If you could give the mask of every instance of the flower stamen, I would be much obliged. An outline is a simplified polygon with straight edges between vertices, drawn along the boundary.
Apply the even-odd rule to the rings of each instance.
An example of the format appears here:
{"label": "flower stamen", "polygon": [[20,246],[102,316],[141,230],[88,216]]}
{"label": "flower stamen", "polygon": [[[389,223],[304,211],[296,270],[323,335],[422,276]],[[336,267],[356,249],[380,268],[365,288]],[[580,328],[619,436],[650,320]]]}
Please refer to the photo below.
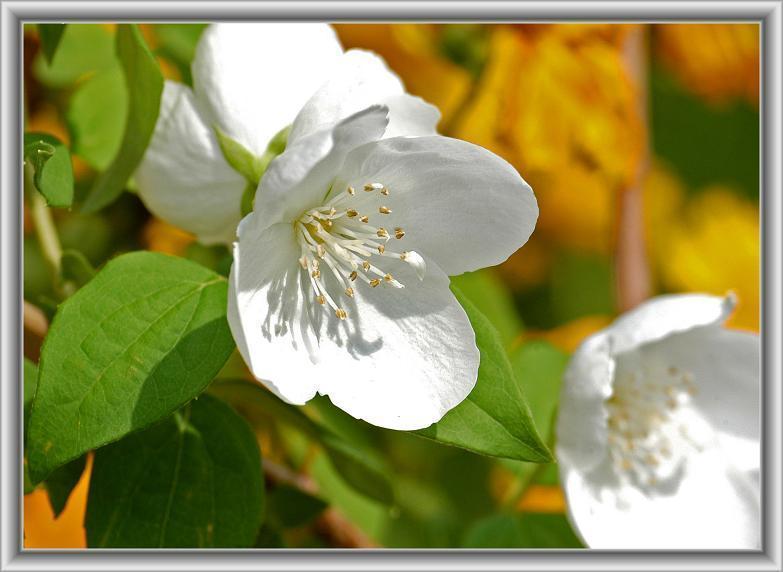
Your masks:
{"label": "flower stamen", "polygon": [[[374,256],[391,258],[405,262],[414,269],[419,279],[423,278],[426,266],[423,258],[414,251],[395,252],[387,249],[385,244],[392,238],[387,228],[370,226],[368,215],[361,215],[356,205],[349,204],[356,195],[354,187],[348,186],[346,190],[328,199],[323,206],[306,211],[294,223],[295,232],[301,251],[299,263],[308,274],[318,304],[330,306],[340,320],[346,319],[348,314],[327,291],[328,281],[321,273],[321,261],[325,264],[346,297],[354,298],[356,293],[351,283],[363,282],[373,289],[383,284],[396,288],[404,288],[404,284],[396,280],[392,274],[377,267],[369,260]],[[389,189],[380,182],[370,182],[361,187],[368,193],[378,192],[385,197],[389,195]],[[389,215],[393,211],[383,204],[376,208],[381,215]],[[394,227],[394,237],[399,240],[406,234],[402,228]]]}

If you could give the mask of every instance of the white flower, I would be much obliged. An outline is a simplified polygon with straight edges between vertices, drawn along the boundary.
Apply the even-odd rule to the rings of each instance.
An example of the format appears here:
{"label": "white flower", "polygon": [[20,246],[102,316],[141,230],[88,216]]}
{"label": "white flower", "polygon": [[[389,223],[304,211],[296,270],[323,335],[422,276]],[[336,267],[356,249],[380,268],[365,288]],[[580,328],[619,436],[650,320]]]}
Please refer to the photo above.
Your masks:
{"label": "white flower", "polygon": [[375,103],[386,104],[392,111],[392,134],[418,135],[434,133],[439,117],[437,109],[419,99],[406,94],[400,81],[375,54],[356,50],[344,53],[332,29],[323,23],[211,24],[200,39],[192,66],[194,89],[173,81],[165,81],[160,112],[154,135],[135,176],[141,198],[153,213],[171,223],[195,234],[205,244],[232,243],[241,214],[241,199],[249,182],[228,164],[218,142],[216,128],[259,158],[263,156],[273,138],[290,124],[304,106],[296,128],[289,134],[289,142]]}
{"label": "white flower", "polygon": [[655,298],[619,318],[613,325],[587,339],[575,353],[566,372],[559,411],[557,455],[572,522],[587,545],[594,548],[727,549],[760,548],[759,466],[760,462],[760,348],[758,335],[725,329],[721,326],[734,307],[734,297],[720,298],[701,295],[674,295]]}
{"label": "white flower", "polygon": [[[475,385],[479,359],[471,324],[449,288],[449,276],[500,263],[528,240],[539,212],[531,189],[508,163],[479,146],[440,136],[383,138],[387,131],[387,106],[373,106],[338,123],[296,138],[271,164],[260,184],[253,212],[240,223],[229,285],[229,322],[242,355],[256,377],[287,402],[303,404],[317,393],[328,395],[338,407],[373,424],[394,429],[418,429],[430,425],[463,400]],[[293,124],[292,133],[298,133],[300,120],[308,113],[307,107]],[[336,102],[324,100],[319,104],[326,107]]]}

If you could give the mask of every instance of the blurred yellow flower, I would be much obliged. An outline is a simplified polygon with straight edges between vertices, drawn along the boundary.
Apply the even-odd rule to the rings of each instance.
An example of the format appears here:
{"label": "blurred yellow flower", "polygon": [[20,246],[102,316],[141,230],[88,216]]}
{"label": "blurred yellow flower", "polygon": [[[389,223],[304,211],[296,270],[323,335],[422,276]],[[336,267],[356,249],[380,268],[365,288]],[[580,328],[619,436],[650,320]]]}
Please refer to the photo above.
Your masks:
{"label": "blurred yellow flower", "polygon": [[578,163],[586,169],[600,172],[609,185],[621,185],[632,179],[639,160],[645,136],[642,123],[637,110],[639,91],[630,80],[622,59],[622,51],[614,36],[609,40],[588,24],[566,33],[562,26],[505,26],[496,28],[492,35],[488,62],[472,104],[457,127],[456,134],[503,154],[529,177],[536,172],[553,178],[562,169]]}
{"label": "blurred yellow flower", "polygon": [[564,513],[566,508],[565,499],[562,489],[558,486],[546,485],[534,485],[529,486],[515,508],[521,512],[550,513]]}
{"label": "blurred yellow flower", "polygon": [[182,255],[188,245],[195,241],[195,237],[191,234],[165,222],[156,218],[152,218],[143,229],[142,236],[143,242],[146,248],[152,251],[160,252],[175,255]]}
{"label": "blurred yellow flower", "polygon": [[547,341],[559,349],[567,353],[573,353],[580,344],[589,336],[604,328],[611,323],[613,317],[601,315],[591,315],[578,318],[553,329],[541,331],[529,331],[524,334],[523,339],[528,340],[537,339]]}
{"label": "blurred yellow flower", "polygon": [[684,216],[667,227],[661,227],[655,255],[663,285],[667,290],[701,292],[722,295],[731,290],[737,293],[739,303],[737,309],[728,322],[729,326],[758,331],[760,322],[760,239],[759,214],[757,206],[720,187],[712,187],[705,190],[688,204]]}
{"label": "blurred yellow flower", "polygon": [[447,122],[468,94],[472,82],[469,72],[447,59],[441,54],[438,45],[441,27],[433,24],[339,24],[334,26],[345,49],[360,48],[374,51],[383,57],[391,68],[400,76],[408,92],[421,97],[437,106],[441,111],[443,118],[442,124]]}
{"label": "blurred yellow flower", "polygon": [[623,40],[632,27],[600,25],[523,25],[496,27],[492,33],[488,61],[473,100],[456,126],[455,135],[486,147],[502,155],[519,169],[533,186],[540,204],[540,216],[537,232],[556,245],[607,253],[612,241],[615,197],[618,190],[631,183],[639,163],[646,138],[644,125],[638,112],[639,88],[633,84],[623,61]]}
{"label": "blurred yellow flower", "polygon": [[759,24],[666,24],[653,26],[657,51],[662,62],[675,73],[682,83],[693,92],[711,102],[720,103],[735,98],[743,98],[752,104],[758,105],[760,71],[759,46]]}

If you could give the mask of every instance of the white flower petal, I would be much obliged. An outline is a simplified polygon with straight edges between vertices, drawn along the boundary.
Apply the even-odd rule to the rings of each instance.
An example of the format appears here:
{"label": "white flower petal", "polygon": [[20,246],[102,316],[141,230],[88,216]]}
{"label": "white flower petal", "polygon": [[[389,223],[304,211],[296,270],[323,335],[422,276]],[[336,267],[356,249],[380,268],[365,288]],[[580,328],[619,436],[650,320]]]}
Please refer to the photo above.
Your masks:
{"label": "white flower petal", "polygon": [[218,124],[223,131],[259,156],[263,154],[273,136],[291,123],[303,105],[328,78],[342,51],[334,32],[327,24],[270,22],[266,23],[222,23],[209,26],[200,39],[192,66],[195,91],[200,104],[211,124]]}
{"label": "white flower petal", "polygon": [[284,221],[290,222],[307,209],[320,206],[326,197],[336,173],[350,150],[369,141],[374,141],[381,137],[388,122],[388,107],[374,106],[359,112],[330,127],[317,131],[299,139],[287,147],[283,153],[272,161],[261,180],[255,201],[254,210],[262,215],[268,225]]}
{"label": "white flower petal", "polygon": [[308,347],[309,337],[307,312],[298,282],[301,271],[296,261],[299,255],[291,225],[279,224],[263,229],[259,226],[256,213],[251,213],[242,222],[238,230],[239,240],[234,247],[234,259],[229,279],[228,322],[241,355],[252,372],[268,387],[281,398],[290,403],[302,405],[316,394],[317,380],[312,373],[312,365],[306,356],[313,349]]}
{"label": "white flower petal", "polygon": [[383,427],[410,430],[429,426],[464,399],[475,385],[479,361],[474,335],[467,316],[450,291],[448,278],[431,262],[423,282],[416,279],[414,271],[400,262],[393,271],[405,277],[405,288],[397,289],[383,285],[373,289],[363,283],[355,285],[355,298],[341,297],[341,303],[348,313],[348,319],[340,321],[330,307],[317,304],[307,276],[296,263],[298,255],[290,225],[282,222],[262,230],[254,213],[240,227],[231,277],[237,304],[229,304],[229,322],[241,352],[256,377],[287,401],[300,404],[311,398],[316,391],[329,396],[336,405],[354,416]]}
{"label": "white flower petal", "polygon": [[568,499],[569,515],[575,529],[589,547],[603,549],[760,549],[760,506],[752,485],[729,467],[718,448],[711,448],[689,460],[685,473],[674,490],[666,492],[645,492],[620,482],[607,461],[588,473],[561,465],[561,480]]}
{"label": "white flower petal", "polygon": [[192,91],[182,84],[166,81],[163,92],[160,113],[151,142],[135,174],[140,196],[150,211],[167,222],[193,233],[205,244],[229,243],[234,239],[236,226],[241,217],[241,199],[246,184],[243,178],[228,165],[221,152],[214,133],[205,122],[196,105]]}
{"label": "white flower petal", "polygon": [[610,355],[607,336],[599,334],[590,338],[577,349],[572,358],[564,375],[564,382],[562,386],[557,426],[557,454],[559,462],[583,470],[589,470],[605,458],[607,447],[607,414],[604,401],[612,395],[612,384],[615,371],[615,361]]}
{"label": "white flower petal", "polygon": [[350,50],[342,56],[328,81],[320,87],[304,106],[295,119],[289,137],[291,142],[337,122],[365,108],[379,104],[388,106],[390,110],[390,122],[385,137],[405,135],[415,136],[435,134],[440,115],[438,109],[416,97],[406,94],[399,78],[391,72],[381,58],[373,53],[360,50]]}
{"label": "white flower petal", "polygon": [[475,386],[479,363],[479,353],[475,343],[475,336],[467,316],[449,289],[449,279],[432,261],[427,261],[427,271],[423,280],[418,280],[413,271],[406,273],[405,288],[357,288],[355,304],[346,306],[349,316],[345,330],[347,347],[343,347],[338,343],[322,344],[320,354],[323,360],[316,369],[322,375],[318,393],[328,395],[333,403],[353,416],[378,426],[400,430],[412,430],[424,428],[440,420],[444,414],[464,400]]}
{"label": "white flower petal", "polygon": [[385,228],[399,226],[405,230],[405,247],[435,260],[447,275],[454,275],[501,263],[526,242],[533,230],[538,214],[538,207],[531,189],[514,168],[501,158],[478,146],[459,140],[438,136],[408,138],[399,137],[370,143],[350,152],[334,188],[339,192],[350,185],[360,189],[366,183],[379,182],[388,188],[390,195],[383,200],[393,213],[383,220]]}
{"label": "white flower petal", "polygon": [[732,311],[736,303],[734,298],[730,295],[724,298],[698,294],[661,295],[646,302],[619,317],[605,332],[612,338],[612,353],[618,354],[635,348],[643,344],[653,342],[671,334],[710,324],[721,324]]}
{"label": "white flower petal", "polygon": [[719,326],[705,326],[668,337],[645,348],[645,352],[653,359],[664,360],[693,377],[698,389],[691,398],[691,403],[710,423],[734,454],[728,458],[739,468],[747,472],[758,472],[760,464],[760,403],[760,341],[758,335],[724,329]]}

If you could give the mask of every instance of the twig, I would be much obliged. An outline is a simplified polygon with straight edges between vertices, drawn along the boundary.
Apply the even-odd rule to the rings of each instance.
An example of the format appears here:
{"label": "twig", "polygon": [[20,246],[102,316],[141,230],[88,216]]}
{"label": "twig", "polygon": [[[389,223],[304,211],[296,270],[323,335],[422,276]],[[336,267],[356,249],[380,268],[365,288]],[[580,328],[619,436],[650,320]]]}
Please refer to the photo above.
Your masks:
{"label": "twig", "polygon": [[59,282],[59,278],[62,254],[62,250],[51,211],[42,195],[36,191],[33,179],[33,167],[28,162],[24,168],[25,180],[25,192],[30,204],[30,215],[32,219],[43,257],[51,268],[56,286]]}
{"label": "twig", "polygon": [[[378,546],[353,524],[344,517],[337,509],[330,507],[323,512],[316,522],[316,527],[321,534],[329,539],[335,547],[348,548],[377,548]],[[310,476],[292,471],[286,467],[264,458],[263,465],[264,471],[269,480],[275,483],[291,486],[311,495],[318,495],[318,485]]]}
{"label": "twig", "polygon": [[48,321],[43,311],[29,302],[25,300],[23,304],[23,321],[24,329],[34,335],[40,338],[44,338],[48,330]]}
{"label": "twig", "polygon": [[645,242],[644,223],[644,201],[643,184],[649,165],[649,148],[647,122],[648,111],[646,94],[647,86],[647,71],[645,37],[645,28],[641,26],[631,32],[625,43],[623,56],[629,74],[638,90],[638,109],[643,137],[643,145],[634,179],[630,185],[619,193],[618,202],[615,262],[617,299],[618,311],[623,312],[636,306],[649,297],[651,281]]}

